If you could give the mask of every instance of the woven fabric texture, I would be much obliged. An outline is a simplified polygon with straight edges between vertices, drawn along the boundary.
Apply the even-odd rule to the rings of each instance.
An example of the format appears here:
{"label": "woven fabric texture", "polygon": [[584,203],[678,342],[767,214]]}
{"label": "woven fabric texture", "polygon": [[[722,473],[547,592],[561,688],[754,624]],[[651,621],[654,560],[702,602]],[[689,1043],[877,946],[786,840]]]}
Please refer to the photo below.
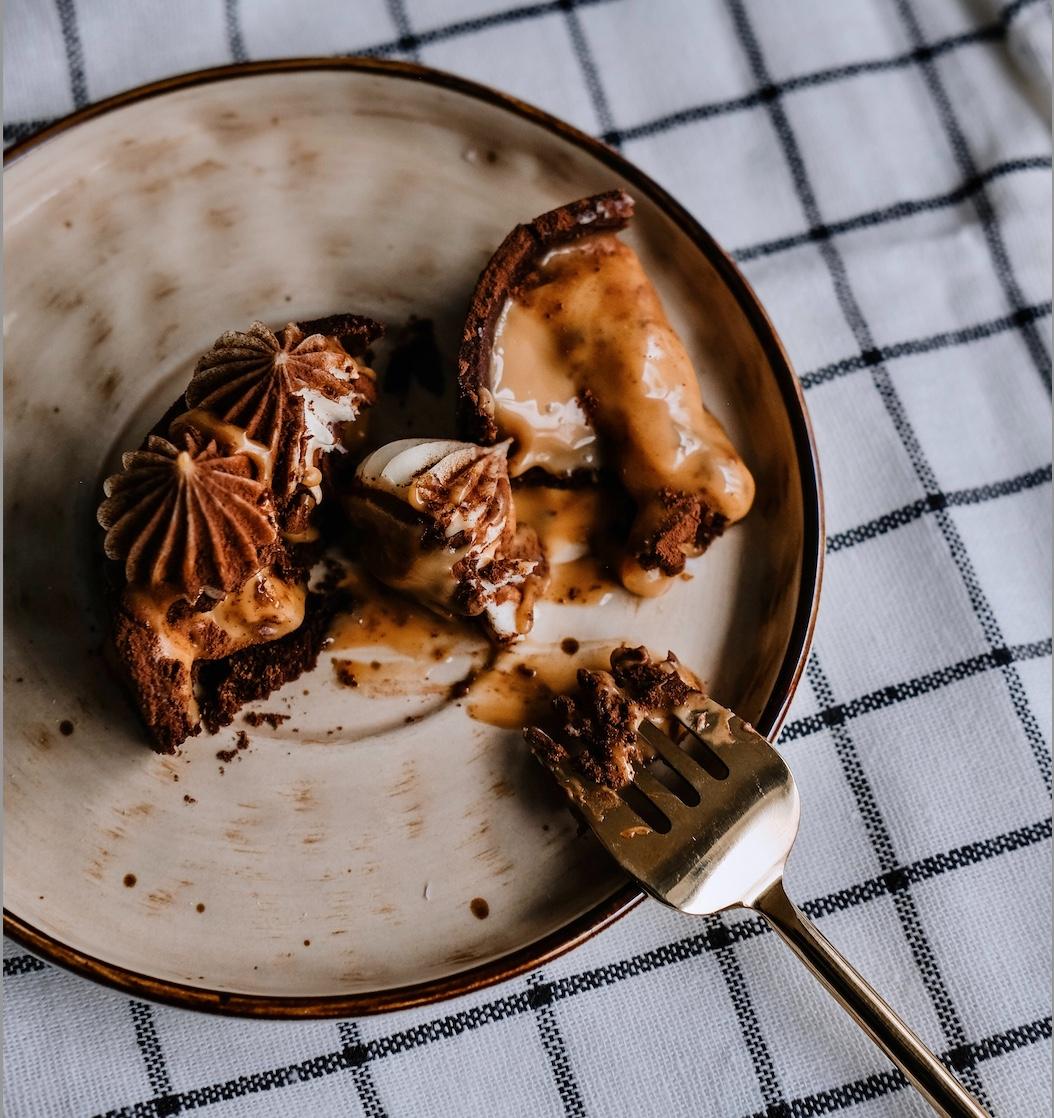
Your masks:
{"label": "woven fabric texture", "polygon": [[[734,253],[774,318],[805,386],[821,455],[829,533],[825,586],[813,654],[781,742],[800,784],[805,814],[787,885],[818,923],[1000,1118],[1047,1114],[1050,1094],[1051,564],[1051,12],[1047,0],[551,0],[510,6],[499,0],[7,0],[4,58],[5,142],[11,144],[63,113],[150,79],[231,61],[341,52],[414,60],[498,86],[606,139],[670,190]],[[537,973],[444,1005],[352,1022],[256,1023],[209,1018],[139,1002],[92,985],[5,944],[5,1112],[12,1118],[77,1115],[153,1116],[198,1111],[217,1118],[299,1115],[747,1116],[928,1113],[904,1082],[756,918],[689,919],[648,902],[608,931]]]}

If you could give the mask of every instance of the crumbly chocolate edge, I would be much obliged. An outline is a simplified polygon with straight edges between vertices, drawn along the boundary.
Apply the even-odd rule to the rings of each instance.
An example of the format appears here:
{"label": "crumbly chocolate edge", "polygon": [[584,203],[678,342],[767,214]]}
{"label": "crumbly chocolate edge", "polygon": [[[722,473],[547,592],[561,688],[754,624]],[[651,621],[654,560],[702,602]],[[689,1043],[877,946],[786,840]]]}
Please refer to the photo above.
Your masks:
{"label": "crumbly chocolate edge", "polygon": [[[341,606],[339,595],[308,595],[304,621],[298,629],[279,640],[251,646],[218,661],[196,661],[192,681],[181,663],[161,656],[161,643],[153,630],[135,618],[120,603],[126,583],[122,563],[103,558],[104,582],[111,617],[110,638],[118,672],[148,733],[149,746],[158,753],[175,754],[184,741],[200,733],[204,725],[211,731],[230,723],[243,704],[261,698],[315,666],[332,617]],[[337,314],[295,323],[307,335],[318,333],[336,337],[352,357],[359,357],[386,331],[383,324],[371,318],[352,314]],[[200,697],[201,719],[195,722],[177,696],[182,687],[199,683],[200,665],[231,665],[225,678],[226,694]],[[321,551],[321,545],[299,545],[294,549],[277,541],[263,558],[268,563],[309,566]],[[282,645],[274,672],[262,672],[254,693],[244,669],[253,661],[247,654],[259,649],[272,650]],[[168,407],[139,445],[143,449],[151,435],[166,437],[173,420],[189,410],[184,392]],[[279,511],[285,528],[295,528],[299,518],[293,504],[300,496],[295,494]],[[235,706],[233,695],[245,695]]]}
{"label": "crumbly chocolate edge", "polygon": [[628,225],[634,213],[634,200],[622,190],[611,190],[572,202],[540,215],[528,223],[517,225],[502,241],[479,276],[465,322],[458,358],[458,400],[459,422],[465,439],[485,445],[497,442],[497,429],[493,417],[483,408],[484,392],[488,378],[492,336],[497,320],[511,292],[525,277],[540,257],[552,249],[599,232],[619,232]]}
{"label": "crumbly chocolate edge", "polygon": [[[495,252],[478,279],[466,321],[458,358],[459,422],[465,438],[486,445],[498,441],[497,425],[484,406],[484,393],[489,375],[492,334],[507,299],[546,252],[598,232],[618,232],[627,227],[635,211],[632,197],[615,189],[570,203],[513,228]],[[684,570],[686,553],[699,554],[723,532],[727,522],[697,494],[671,493],[669,497],[670,514],[655,533],[637,547],[634,557],[645,570],[659,568],[666,576],[675,576]],[[532,483],[574,488],[595,483],[596,476],[583,471],[571,479],[534,478]],[[518,484],[532,484],[526,479],[514,479]]]}
{"label": "crumbly chocolate edge", "polygon": [[246,703],[266,698],[277,689],[315,667],[335,615],[349,605],[347,596],[339,593],[323,594],[308,592],[304,620],[297,629],[275,641],[249,646],[221,660],[197,662],[196,669],[199,686],[204,686],[205,692],[200,699],[203,726],[211,733],[230,724]]}
{"label": "crumbly chocolate edge", "polygon": [[[612,652],[610,671],[618,692],[604,686],[605,673],[583,669],[578,672],[576,689],[554,699],[552,716],[541,724],[525,727],[524,737],[540,761],[549,769],[582,776],[611,793],[625,785],[626,760],[634,770],[646,760],[636,731],[642,717],[650,713],[667,712],[683,704],[697,688],[683,678],[677,659],[670,651],[664,661],[653,660],[645,648],[620,647]],[[673,664],[675,671],[663,671],[663,663]]]}

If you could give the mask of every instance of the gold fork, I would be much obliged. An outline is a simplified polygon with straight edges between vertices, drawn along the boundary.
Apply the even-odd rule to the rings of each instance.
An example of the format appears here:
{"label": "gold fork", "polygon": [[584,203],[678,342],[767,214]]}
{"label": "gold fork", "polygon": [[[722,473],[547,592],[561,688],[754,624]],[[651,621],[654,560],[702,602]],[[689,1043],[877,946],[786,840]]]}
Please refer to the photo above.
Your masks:
{"label": "gold fork", "polygon": [[987,1113],[926,1046],[789,899],[783,886],[783,871],[799,826],[799,797],[792,774],[775,748],[748,724],[710,699],[702,712],[676,711],[675,720],[684,737],[676,743],[651,721],[643,721],[637,733],[663,763],[639,768],[632,782],[617,798],[563,765],[548,765],[604,847],[649,894],[669,906],[694,915],[713,914],[741,906],[760,914],[938,1113],[956,1118],[988,1118]]}

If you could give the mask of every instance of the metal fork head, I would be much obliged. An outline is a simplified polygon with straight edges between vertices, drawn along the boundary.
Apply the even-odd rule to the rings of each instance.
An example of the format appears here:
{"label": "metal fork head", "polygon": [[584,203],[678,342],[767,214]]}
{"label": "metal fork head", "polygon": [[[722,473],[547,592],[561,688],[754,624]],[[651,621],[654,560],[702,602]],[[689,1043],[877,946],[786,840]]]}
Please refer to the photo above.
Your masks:
{"label": "metal fork head", "polygon": [[769,742],[729,710],[708,699],[701,708],[674,712],[686,735],[677,743],[647,719],[637,731],[645,746],[681,778],[662,782],[654,764],[640,767],[632,783],[617,797],[562,765],[553,772],[599,840],[628,873],[658,900],[689,913],[706,914],[750,903],[781,875],[799,826],[799,800],[793,777],[779,754]]}

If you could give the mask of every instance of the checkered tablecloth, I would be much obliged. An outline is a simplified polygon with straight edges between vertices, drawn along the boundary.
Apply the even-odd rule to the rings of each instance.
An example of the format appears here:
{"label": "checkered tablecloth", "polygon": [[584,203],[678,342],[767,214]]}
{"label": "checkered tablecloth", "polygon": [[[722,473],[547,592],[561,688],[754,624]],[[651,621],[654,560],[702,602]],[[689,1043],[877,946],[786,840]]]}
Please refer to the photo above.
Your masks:
{"label": "checkered tablecloth", "polygon": [[[68,110],[154,77],[234,60],[341,52],[419,60],[508,90],[606,138],[671,190],[735,254],[772,314],[806,386],[826,482],[829,557],[814,654],[781,742],[801,785],[805,817],[788,884],[810,915],[1000,1117],[1050,1112],[1051,462],[1050,388],[1051,16],[1047,0],[549,0],[512,6],[497,0],[7,0],[4,58],[5,140],[8,144]],[[924,1113],[904,1083],[756,918],[692,920],[648,902],[619,924],[541,972],[445,1005],[358,1021],[293,1024],[226,1021],[145,1004],[92,985],[5,945],[5,1112],[12,1118],[60,1115],[331,1115],[718,1116]]]}

